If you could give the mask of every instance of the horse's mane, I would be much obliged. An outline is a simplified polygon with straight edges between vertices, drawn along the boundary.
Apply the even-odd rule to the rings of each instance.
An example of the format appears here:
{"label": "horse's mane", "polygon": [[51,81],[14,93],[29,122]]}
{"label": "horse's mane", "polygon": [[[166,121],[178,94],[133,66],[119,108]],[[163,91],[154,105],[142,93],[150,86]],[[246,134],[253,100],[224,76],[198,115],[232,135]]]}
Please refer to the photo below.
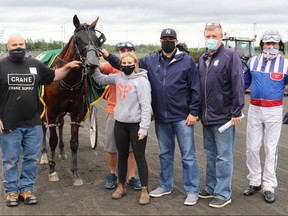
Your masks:
{"label": "horse's mane", "polygon": [[58,67],[65,64],[70,61],[75,60],[74,44],[73,37],[71,37],[68,42],[63,48],[59,54],[58,55],[54,62],[54,66],[55,65],[57,64],[57,68]]}
{"label": "horse's mane", "polygon": [[68,49],[70,44],[71,44],[73,38],[71,37],[68,42],[63,48],[61,52],[60,51],[59,55],[62,56],[66,53]]}

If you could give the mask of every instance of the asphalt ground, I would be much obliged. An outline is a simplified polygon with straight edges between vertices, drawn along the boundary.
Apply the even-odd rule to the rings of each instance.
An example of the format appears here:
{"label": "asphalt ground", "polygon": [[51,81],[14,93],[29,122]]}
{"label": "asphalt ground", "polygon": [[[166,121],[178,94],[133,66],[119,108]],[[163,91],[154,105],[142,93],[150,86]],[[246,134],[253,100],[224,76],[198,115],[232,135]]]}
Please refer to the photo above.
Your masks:
{"label": "asphalt ground", "polygon": [[[246,118],[237,126],[235,155],[234,160],[233,190],[232,203],[222,208],[216,209],[208,206],[209,199],[199,199],[196,205],[192,206],[186,206],[183,204],[186,197],[183,188],[180,154],[177,146],[175,153],[175,162],[174,191],[169,195],[163,196],[159,198],[152,198],[150,204],[142,206],[137,203],[141,192],[134,191],[132,188],[127,188],[127,195],[119,200],[112,200],[111,197],[113,190],[105,190],[104,185],[106,180],[107,170],[105,155],[103,150],[104,140],[104,130],[106,113],[105,108],[106,101],[101,101],[98,106],[99,141],[96,149],[94,150],[90,147],[88,121],[85,122],[85,127],[80,129],[80,145],[78,151],[78,163],[81,176],[84,184],[78,187],[73,186],[73,182],[70,169],[71,165],[71,156],[69,144],[70,135],[69,118],[65,117],[66,124],[64,128],[64,134],[65,148],[68,158],[67,160],[56,159],[56,167],[60,180],[57,182],[48,182],[48,175],[49,169],[48,165],[41,165],[35,188],[35,193],[38,198],[38,204],[33,206],[28,206],[21,202],[18,207],[6,208],[5,195],[2,185],[0,189],[0,214],[3,215],[288,215],[288,209],[287,205],[288,201],[288,132],[288,125],[283,125],[282,133],[279,145],[279,155],[277,172],[278,182],[278,186],[276,190],[276,201],[272,204],[265,203],[261,191],[250,197],[243,196],[243,192],[249,183],[246,178],[248,171],[245,164],[246,156],[245,152]],[[154,123],[152,123],[149,132],[146,152],[149,169],[149,189],[152,190],[158,186],[158,178],[160,170],[159,157],[159,148],[154,131]],[[202,127],[200,122],[195,127],[195,137],[200,177],[201,188],[204,188],[205,180],[205,157],[202,145]],[[249,95],[246,95],[246,105],[243,111],[246,117],[249,99]],[[261,160],[263,166],[264,158],[264,152],[262,147],[261,154]],[[288,101],[285,97],[285,106],[288,110]],[[1,175],[1,182],[4,177]]]}

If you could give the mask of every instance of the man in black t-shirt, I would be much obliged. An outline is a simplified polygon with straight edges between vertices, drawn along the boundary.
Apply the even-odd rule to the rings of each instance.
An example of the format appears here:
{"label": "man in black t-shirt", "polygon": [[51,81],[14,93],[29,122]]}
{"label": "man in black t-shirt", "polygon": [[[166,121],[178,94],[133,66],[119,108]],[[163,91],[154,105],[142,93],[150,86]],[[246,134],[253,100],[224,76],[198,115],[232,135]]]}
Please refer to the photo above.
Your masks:
{"label": "man in black t-shirt", "polygon": [[[33,190],[39,166],[39,162],[41,150],[43,134],[40,117],[38,90],[38,86],[50,84],[53,81],[61,80],[69,73],[70,69],[79,67],[81,62],[77,61],[73,61],[58,69],[52,70],[36,59],[25,57],[25,42],[23,37],[18,34],[12,34],[8,39],[7,48],[9,52],[8,56],[0,60],[0,143],[2,155],[3,177],[3,185],[5,189],[7,206],[18,206],[18,199],[22,200],[27,204],[37,204],[37,198],[33,194]],[[18,173],[18,163],[23,148],[23,156],[22,169],[20,175]]]}

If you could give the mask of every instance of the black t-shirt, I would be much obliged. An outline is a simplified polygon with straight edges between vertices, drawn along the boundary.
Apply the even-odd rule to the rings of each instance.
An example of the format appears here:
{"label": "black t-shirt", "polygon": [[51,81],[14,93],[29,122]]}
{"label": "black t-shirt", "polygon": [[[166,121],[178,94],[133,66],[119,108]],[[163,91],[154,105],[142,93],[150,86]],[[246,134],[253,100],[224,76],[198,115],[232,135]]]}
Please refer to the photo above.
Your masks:
{"label": "black t-shirt", "polygon": [[8,56],[0,60],[0,118],[4,125],[4,129],[8,130],[18,128],[26,128],[41,124],[40,116],[39,103],[38,90],[40,85],[45,85],[49,84],[53,81],[55,74],[54,70],[49,68],[38,60],[30,58],[25,58],[25,61],[16,63],[10,60]]}

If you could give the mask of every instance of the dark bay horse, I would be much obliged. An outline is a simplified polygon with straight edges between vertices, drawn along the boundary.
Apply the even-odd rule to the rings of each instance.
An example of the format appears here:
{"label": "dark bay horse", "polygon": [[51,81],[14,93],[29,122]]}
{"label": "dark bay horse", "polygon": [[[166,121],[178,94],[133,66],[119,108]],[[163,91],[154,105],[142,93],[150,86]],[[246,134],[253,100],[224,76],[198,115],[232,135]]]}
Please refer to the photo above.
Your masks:
{"label": "dark bay horse", "polygon": [[50,66],[52,68],[60,68],[68,62],[75,60],[78,60],[82,62],[82,66],[77,69],[72,69],[64,79],[60,81],[51,83],[50,85],[45,86],[44,95],[43,99],[46,105],[46,114],[43,120],[43,128],[44,134],[42,154],[46,152],[46,128],[49,128],[50,137],[49,138],[50,153],[49,158],[49,165],[50,169],[48,177],[50,181],[58,181],[59,179],[55,167],[55,152],[58,142],[56,127],[59,127],[59,141],[60,157],[65,158],[66,156],[64,149],[63,136],[64,117],[66,113],[69,113],[71,121],[71,133],[70,146],[72,154],[72,165],[71,169],[74,181],[73,185],[78,186],[82,185],[83,183],[78,171],[77,155],[78,145],[79,147],[78,135],[79,127],[85,116],[86,116],[85,109],[88,87],[88,77],[95,71],[95,67],[99,67],[99,55],[98,57],[99,48],[105,41],[105,36],[100,32],[95,29],[99,17],[89,25],[85,23],[81,24],[76,14],[73,19],[73,23],[75,27],[74,33],[67,44],[52,62]]}

